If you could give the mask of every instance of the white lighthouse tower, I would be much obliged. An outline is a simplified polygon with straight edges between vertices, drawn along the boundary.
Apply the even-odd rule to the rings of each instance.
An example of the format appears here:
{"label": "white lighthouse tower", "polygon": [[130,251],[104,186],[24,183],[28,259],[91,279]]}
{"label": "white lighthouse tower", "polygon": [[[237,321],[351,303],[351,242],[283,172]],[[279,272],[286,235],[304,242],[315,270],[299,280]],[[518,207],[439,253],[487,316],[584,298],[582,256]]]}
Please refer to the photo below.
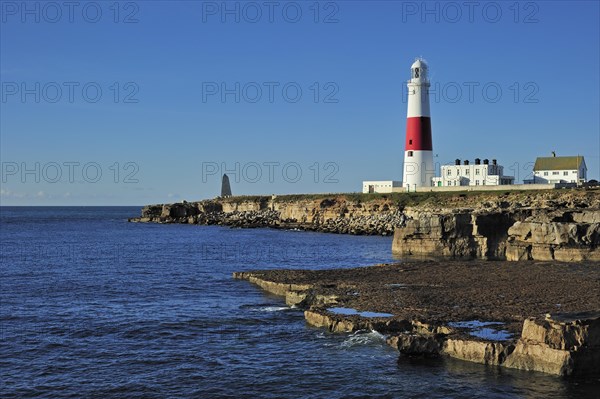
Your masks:
{"label": "white lighthouse tower", "polygon": [[418,59],[411,65],[411,78],[408,82],[408,106],[406,136],[403,172],[403,186],[407,191],[411,191],[418,187],[429,186],[434,175],[434,170],[432,146],[431,123],[430,117],[428,67],[424,60]]}

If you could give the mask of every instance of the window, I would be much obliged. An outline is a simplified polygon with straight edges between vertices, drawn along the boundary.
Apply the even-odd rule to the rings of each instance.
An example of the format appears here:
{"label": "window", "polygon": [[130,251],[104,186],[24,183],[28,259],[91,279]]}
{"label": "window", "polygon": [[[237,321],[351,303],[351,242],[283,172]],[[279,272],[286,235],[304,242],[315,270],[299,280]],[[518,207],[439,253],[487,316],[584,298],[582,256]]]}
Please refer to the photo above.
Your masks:
{"label": "window", "polygon": [[447,176],[451,176],[451,169],[447,169]]}
{"label": "window", "polygon": [[548,171],[544,172],[544,176],[548,176],[548,172],[546,172]]}
{"label": "window", "polygon": [[564,176],[568,176],[568,171],[564,171],[563,174]]}
{"label": "window", "polygon": [[412,157],[413,155],[413,151],[408,151],[408,157]]}
{"label": "window", "polygon": [[486,181],[484,179],[482,182],[482,185],[486,185]]}
{"label": "window", "polygon": [[467,175],[468,176],[470,172],[470,170],[469,169],[465,169],[465,175]]}
{"label": "window", "polygon": [[479,169],[475,169],[475,174],[478,175],[480,174],[480,170]]}
{"label": "window", "polygon": [[411,138],[409,141],[409,145],[412,145],[413,144],[413,140]]}
{"label": "window", "polygon": [[558,171],[554,171],[553,170],[552,175],[559,175],[559,172]]}
{"label": "window", "polygon": [[476,185],[479,185],[480,183],[480,181],[478,180],[476,180]]}
{"label": "window", "polygon": [[451,183],[449,180],[447,183],[447,186],[450,186],[451,184]]}
{"label": "window", "polygon": [[578,172],[576,171],[572,171],[573,174],[576,174]]}

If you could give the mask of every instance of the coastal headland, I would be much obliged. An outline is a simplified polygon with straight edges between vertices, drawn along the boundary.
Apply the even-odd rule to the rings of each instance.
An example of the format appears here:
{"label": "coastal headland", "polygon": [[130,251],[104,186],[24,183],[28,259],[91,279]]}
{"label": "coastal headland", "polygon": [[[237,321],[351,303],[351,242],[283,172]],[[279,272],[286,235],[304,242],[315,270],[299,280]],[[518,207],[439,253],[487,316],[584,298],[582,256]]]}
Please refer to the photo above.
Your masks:
{"label": "coastal headland", "polygon": [[296,229],[329,233],[367,235],[394,235],[392,251],[402,257],[440,256],[463,259],[530,260],[556,260],[561,261],[600,260],[600,189],[554,190],[539,191],[402,193],[384,194],[314,194],[271,196],[243,196],[211,199],[195,202],[149,205],[143,208],[140,217],[129,218],[131,222],[219,225],[244,228],[266,227],[284,229]]}

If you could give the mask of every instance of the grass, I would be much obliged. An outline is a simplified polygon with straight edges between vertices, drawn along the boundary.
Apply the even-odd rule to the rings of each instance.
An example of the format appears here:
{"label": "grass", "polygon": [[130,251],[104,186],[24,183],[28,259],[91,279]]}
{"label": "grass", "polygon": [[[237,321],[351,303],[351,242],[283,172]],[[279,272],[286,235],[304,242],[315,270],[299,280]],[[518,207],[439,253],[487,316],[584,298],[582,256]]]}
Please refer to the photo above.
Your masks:
{"label": "grass", "polygon": [[[554,193],[559,196],[562,191],[556,190],[507,191],[473,191],[451,192],[431,192],[409,193],[391,193],[383,194],[379,193],[369,194],[360,193],[356,192],[352,193],[331,193],[309,194],[292,194],[276,195],[275,202],[281,203],[286,202],[309,201],[328,199],[335,197],[344,197],[347,201],[365,203],[373,201],[377,201],[388,200],[402,206],[407,206],[428,203],[434,205],[442,205],[451,202],[460,202],[467,201],[471,199],[496,199],[500,197],[513,201],[521,199],[532,194]],[[244,202],[261,202],[271,201],[272,195],[249,195],[247,196],[235,196],[222,200],[226,202],[238,204]]]}

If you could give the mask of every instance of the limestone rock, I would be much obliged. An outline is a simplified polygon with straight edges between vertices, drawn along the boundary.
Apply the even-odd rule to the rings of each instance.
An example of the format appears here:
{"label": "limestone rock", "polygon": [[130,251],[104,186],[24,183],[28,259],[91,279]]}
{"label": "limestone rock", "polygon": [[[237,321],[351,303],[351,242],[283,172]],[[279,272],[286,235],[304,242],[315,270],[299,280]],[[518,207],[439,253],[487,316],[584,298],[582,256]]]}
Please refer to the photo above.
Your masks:
{"label": "limestone rock", "polygon": [[596,223],[598,212],[593,209],[579,212],[547,211],[538,210],[531,215],[526,212],[508,213],[504,211],[489,214],[482,210],[472,214],[452,212],[440,213],[424,212],[406,223],[405,227],[396,227],[392,248],[393,253],[400,255],[433,256],[431,257],[445,256],[461,258],[505,259],[514,261],[525,260],[552,260],[567,261],[600,260],[600,223]]}
{"label": "limestone rock", "polygon": [[291,284],[279,283],[262,279],[258,275],[257,277],[254,273],[240,272],[233,273],[233,277],[237,279],[243,279],[255,284],[259,286],[263,289],[273,294],[282,296],[286,296],[288,292],[293,291],[302,291],[307,290],[312,287],[309,285],[295,284]]}
{"label": "limestone rock", "polygon": [[400,353],[407,356],[420,356],[432,358],[433,357],[439,357],[441,348],[441,344],[442,338],[437,335],[405,334],[402,334],[397,337],[396,345]]}
{"label": "limestone rock", "polygon": [[185,223],[239,227],[266,227],[298,229],[343,234],[394,235],[392,249],[394,253],[403,256],[473,258],[519,260],[600,261],[600,196],[597,191],[554,191],[519,194],[511,200],[512,194],[468,197],[463,195],[432,197],[433,203],[425,200],[409,206],[402,205],[402,201],[410,201],[411,195],[397,194],[365,201],[342,194],[323,197],[299,196],[266,196],[221,198],[190,203],[151,205],[143,207],[140,218],[130,218],[130,222]]}
{"label": "limestone rock", "polygon": [[320,312],[312,310],[306,310],[304,314],[306,322],[311,325],[317,327],[324,327],[333,332],[354,332],[354,331],[370,329],[369,323],[363,320],[363,321],[354,322],[348,318],[340,318],[328,315],[323,312]]}
{"label": "limestone rock", "polygon": [[307,308],[315,306],[319,307],[326,306],[332,306],[338,304],[338,297],[335,295],[328,295],[315,293],[315,291],[311,289],[307,290],[299,291],[288,291],[286,294],[286,304],[289,306],[296,306],[302,308]]}
{"label": "limestone rock", "polygon": [[489,365],[498,365],[502,363],[506,357],[506,355],[512,351],[513,347],[509,345],[507,346],[501,343],[471,340],[465,339],[447,339],[444,343],[442,353],[451,357],[464,360]]}
{"label": "limestone rock", "polygon": [[405,227],[395,228],[392,250],[395,254],[402,255],[433,256],[474,257],[472,246],[472,231],[471,216],[467,213],[448,214],[422,213],[418,217],[407,221]]}
{"label": "limestone rock", "polygon": [[546,320],[540,321],[532,318],[525,320],[521,337],[518,341],[513,352],[508,356],[503,364],[506,367],[537,371],[564,376],[579,374],[597,373],[600,368],[600,312],[568,315],[560,314],[546,317]]}
{"label": "limestone rock", "polygon": [[[516,223],[508,229],[507,260],[517,260],[526,259],[567,261],[600,260],[600,223],[554,222],[541,222],[532,220]],[[596,212],[588,212],[587,215],[575,214],[571,215],[573,219],[582,220],[594,220]]]}
{"label": "limestone rock", "polygon": [[[322,327],[332,332],[355,332],[361,330],[372,330],[391,335],[386,341],[406,356],[436,357],[443,355],[471,362],[547,373],[563,376],[586,374],[598,374],[600,370],[600,311],[549,315],[543,320],[532,318],[526,319],[523,324],[521,336],[516,342],[512,339],[500,342],[483,339],[468,335],[458,327],[444,326],[438,318],[428,321],[400,319],[400,316],[390,317],[364,317],[356,314],[344,315],[331,312],[326,308],[339,302],[344,306],[344,292],[352,283],[329,283],[295,284],[288,278],[278,280],[286,282],[268,281],[265,276],[270,272],[234,272],[234,278],[247,280],[274,294],[285,295],[287,304],[306,308],[304,316],[307,323],[316,327]],[[330,291],[342,287],[343,291]]]}
{"label": "limestone rock", "polygon": [[286,305],[291,306],[297,306],[303,302],[304,301],[305,301],[308,295],[308,291],[304,291],[287,291],[285,297],[286,295]]}
{"label": "limestone rock", "polygon": [[520,340],[516,345],[513,352],[506,360],[503,365],[505,367],[531,371],[536,371],[558,375],[571,375],[573,371],[573,360],[569,351],[554,349],[541,344],[524,340]]}

